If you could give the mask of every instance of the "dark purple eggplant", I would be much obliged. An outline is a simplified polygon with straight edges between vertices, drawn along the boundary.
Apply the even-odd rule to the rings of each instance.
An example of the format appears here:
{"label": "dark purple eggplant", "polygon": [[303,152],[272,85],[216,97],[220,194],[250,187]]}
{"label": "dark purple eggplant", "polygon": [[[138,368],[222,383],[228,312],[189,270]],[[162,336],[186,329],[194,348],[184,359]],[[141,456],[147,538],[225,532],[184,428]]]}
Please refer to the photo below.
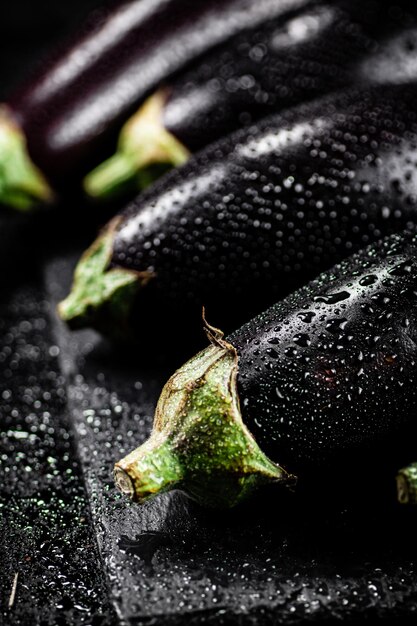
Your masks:
{"label": "dark purple eggplant", "polygon": [[413,224],[417,219],[417,84],[374,88],[335,95],[270,118],[226,138],[190,159],[186,165],[171,172],[145,192],[108,226],[79,263],[72,292],[60,306],[60,315],[74,327],[91,325],[103,331],[124,334],[129,326],[148,334],[160,335],[156,318],[158,311],[176,322],[163,324],[170,327],[172,336],[181,335],[180,328],[187,317],[186,336],[196,327],[202,304],[226,331],[248,319],[323,270],[372,241]]}
{"label": "dark purple eggplant", "polygon": [[407,11],[408,2],[398,3],[357,0],[338,0],[304,6],[288,15],[279,17],[236,36],[208,53],[188,70],[175,78],[149,98],[122,130],[117,153],[86,177],[84,186],[90,196],[101,197],[124,190],[130,185],[143,186],[169,164],[176,166],[184,162],[190,154],[234,130],[289,107],[350,85],[416,80],[417,19],[415,10]]}
{"label": "dark purple eggplant", "polygon": [[250,0],[127,0],[114,3],[93,13],[74,38],[53,57],[11,98],[1,114],[0,126],[2,150],[0,200],[23,209],[32,205],[35,199],[50,199],[52,187],[69,188],[114,149],[115,140],[122,125],[148,93],[164,80],[207,50],[243,30],[299,7],[310,0],[261,0],[255,3]]}
{"label": "dark purple eggplant", "polygon": [[[225,339],[217,329],[208,328],[211,344],[177,371],[164,388],[156,409],[154,426],[150,439],[115,465],[116,482],[123,492],[140,502],[169,489],[179,488],[206,505],[233,506],[263,483],[293,484],[297,476],[299,484],[321,490],[331,499],[365,491],[365,497],[371,497],[373,492],[390,494],[398,468],[416,461],[417,407],[417,234],[406,232],[371,245],[333,268],[246,324]],[[399,478],[400,496],[404,502],[404,476],[411,476],[404,469]]]}

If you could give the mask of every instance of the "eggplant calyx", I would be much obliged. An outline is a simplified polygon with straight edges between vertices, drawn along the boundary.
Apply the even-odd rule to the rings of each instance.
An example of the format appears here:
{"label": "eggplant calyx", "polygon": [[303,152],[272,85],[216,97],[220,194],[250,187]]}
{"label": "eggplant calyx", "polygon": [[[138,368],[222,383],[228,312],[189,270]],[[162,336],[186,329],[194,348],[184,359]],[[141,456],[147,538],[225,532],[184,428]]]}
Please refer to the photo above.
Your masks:
{"label": "eggplant calyx", "polygon": [[87,250],[80,259],[76,268],[71,292],[58,306],[58,312],[61,318],[73,329],[85,327],[91,325],[118,338],[125,337],[129,326],[129,320],[133,304],[139,289],[149,281],[152,276],[149,272],[138,272],[121,268],[108,268],[111,260],[115,231],[121,218],[115,218]]}
{"label": "eggplant calyx", "polygon": [[413,463],[402,469],[397,473],[396,481],[397,485],[397,498],[400,504],[417,504],[417,463]]}
{"label": "eggplant calyx", "polygon": [[238,367],[238,356],[234,347],[223,339],[216,329],[207,327],[211,345],[191,359],[174,374],[165,385],[157,405],[153,430],[149,439],[115,465],[115,481],[120,490],[133,500],[142,502],[158,494],[177,487],[205,506],[227,508],[234,506],[249,495],[260,485],[270,483],[294,484],[294,478],[281,467],[272,462],[261,450],[242,421],[236,383]]}
{"label": "eggplant calyx", "polygon": [[0,203],[23,212],[33,209],[37,205],[44,203],[51,203],[54,199],[54,194],[41,172],[32,162],[28,154],[24,134],[19,128],[6,106],[0,106]]}
{"label": "eggplant calyx", "polygon": [[154,175],[159,172],[159,168],[165,169],[169,166],[179,166],[188,160],[190,154],[186,147],[171,133],[164,127],[163,112],[167,97],[167,90],[159,90],[149,97],[136,113],[126,122],[121,131],[116,153],[88,174],[84,180],[84,189],[91,198],[104,198],[116,195],[130,186],[141,189],[151,183]]}

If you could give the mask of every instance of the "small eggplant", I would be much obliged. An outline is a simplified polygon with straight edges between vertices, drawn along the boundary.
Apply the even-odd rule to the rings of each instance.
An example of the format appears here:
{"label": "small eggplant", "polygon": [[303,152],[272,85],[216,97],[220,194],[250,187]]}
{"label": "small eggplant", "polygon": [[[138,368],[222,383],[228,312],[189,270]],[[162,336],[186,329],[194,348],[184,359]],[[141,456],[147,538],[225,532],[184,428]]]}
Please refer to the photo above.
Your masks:
{"label": "small eggplant", "polygon": [[106,8],[93,12],[72,40],[61,48],[7,103],[0,112],[0,202],[22,209],[30,208],[35,202],[51,200],[52,187],[70,189],[81,181],[82,177],[114,149],[116,137],[123,123],[132,115],[146,95],[160,83],[206,51],[239,32],[304,4],[309,0],[264,0],[254,3],[250,0],[119,0]]}
{"label": "small eggplant", "polygon": [[[152,434],[144,444],[115,465],[115,478],[120,490],[139,502],[167,490],[180,488],[204,505],[228,507],[236,504],[264,483],[292,484],[316,485],[331,496],[333,488],[345,497],[347,488],[359,493],[362,484],[370,495],[379,482],[388,490],[399,468],[416,460],[417,402],[417,234],[407,231],[370,245],[278,303],[224,339],[220,331],[207,327],[211,345],[189,361],[170,378],[163,390],[157,406]],[[415,500],[417,471],[415,465],[398,473],[398,491],[401,501]]]}
{"label": "small eggplant", "polygon": [[131,186],[143,187],[166,167],[184,162],[191,152],[196,152],[219,138],[268,115],[349,85],[364,85],[415,80],[417,76],[415,65],[417,41],[417,16],[405,10],[406,2],[393,4],[362,0],[338,0],[305,5],[283,17],[279,17],[236,36],[208,53],[187,71],[179,75],[153,94],[122,129],[117,153],[85,178],[85,190],[91,197],[106,197]]}
{"label": "small eggplant", "polygon": [[[327,268],[367,244],[417,221],[417,88],[416,84],[374,88],[331,96],[269,118],[222,140],[194,157],[183,167],[171,172],[146,191],[109,225],[77,265],[72,293],[60,306],[60,315],[74,327],[91,325],[101,330],[123,333],[130,327],[158,335],[159,331],[152,318],[157,312],[169,310],[179,329],[187,314],[187,333],[191,333],[202,304],[227,332]],[[146,308],[153,312],[145,324],[143,314]]]}

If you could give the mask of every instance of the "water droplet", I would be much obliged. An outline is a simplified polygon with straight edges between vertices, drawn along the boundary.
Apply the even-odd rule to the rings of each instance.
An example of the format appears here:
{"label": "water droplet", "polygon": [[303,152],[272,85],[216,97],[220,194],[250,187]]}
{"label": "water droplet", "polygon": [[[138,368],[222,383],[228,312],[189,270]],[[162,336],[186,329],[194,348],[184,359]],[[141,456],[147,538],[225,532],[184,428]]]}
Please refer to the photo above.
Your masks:
{"label": "water droplet", "polygon": [[293,338],[294,343],[303,347],[307,347],[311,344],[311,340],[309,335],[304,333],[297,333]]}
{"label": "water droplet", "polygon": [[345,300],[349,298],[351,294],[347,291],[343,291],[332,294],[328,294],[324,295],[316,296],[312,299],[316,302],[322,302],[328,304],[335,304],[341,301]]}
{"label": "water droplet", "polygon": [[285,397],[282,393],[278,387],[276,387],[276,394],[279,399],[284,399]]}
{"label": "water droplet", "polygon": [[298,317],[304,322],[307,323],[311,323],[312,320],[315,316],[317,314],[311,311],[308,311],[304,312],[298,313]]}
{"label": "water droplet", "polygon": [[374,284],[377,280],[377,276],[372,274],[364,276],[360,279],[359,284],[362,286],[368,286]]}
{"label": "water droplet", "polygon": [[347,319],[345,318],[333,318],[328,320],[326,324],[326,330],[332,334],[339,333],[342,329],[343,331],[347,323]]}
{"label": "water droplet", "polygon": [[398,264],[392,269],[389,272],[389,274],[400,277],[402,276],[406,276],[410,274],[412,270],[412,263],[408,260],[402,262]]}

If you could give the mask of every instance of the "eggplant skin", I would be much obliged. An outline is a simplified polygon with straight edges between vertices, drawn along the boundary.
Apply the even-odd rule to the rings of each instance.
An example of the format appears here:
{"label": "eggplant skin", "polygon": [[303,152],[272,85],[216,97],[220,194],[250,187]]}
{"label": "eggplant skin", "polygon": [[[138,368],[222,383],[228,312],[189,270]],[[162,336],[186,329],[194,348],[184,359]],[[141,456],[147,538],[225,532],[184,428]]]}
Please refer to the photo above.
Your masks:
{"label": "eggplant skin", "polygon": [[148,296],[164,309],[169,302],[171,314],[206,305],[208,317],[225,330],[230,330],[353,252],[383,236],[408,227],[417,218],[417,119],[415,109],[417,86],[401,85],[340,94],[267,118],[258,125],[231,135],[192,158],[184,167],[167,175],[130,205],[122,216],[114,238],[110,266],[151,272],[156,276],[139,296],[137,317]]}
{"label": "eggplant skin", "polygon": [[416,75],[410,67],[417,36],[415,14],[406,11],[407,3],[393,5],[364,0],[339,1],[303,6],[297,11],[239,35],[212,51],[187,71],[171,81],[169,95],[164,110],[164,126],[191,151],[196,151],[233,130],[248,125],[265,116],[296,104],[354,84],[364,84],[374,82],[399,82],[399,78],[415,79]]}
{"label": "eggplant skin", "polygon": [[79,33],[42,67],[8,102],[16,121],[25,134],[31,159],[56,186],[68,186],[107,156],[114,147],[117,135],[123,123],[136,109],[145,96],[161,82],[178,71],[188,62],[236,33],[307,2],[310,0],[260,0],[254,3],[250,0],[128,0],[114,3],[93,13],[80,28]]}
{"label": "eggplant skin", "polygon": [[[412,436],[408,461],[413,461],[417,417],[417,234],[407,231],[371,245],[319,277],[257,317],[229,336],[228,340],[236,347],[239,356],[238,389],[243,419],[266,455],[293,471],[306,473],[307,469],[327,462],[334,466],[347,460],[352,467],[357,463],[361,451],[372,459],[379,446],[386,455],[386,464],[407,462],[407,442]],[[358,457],[351,455],[355,449]]]}

